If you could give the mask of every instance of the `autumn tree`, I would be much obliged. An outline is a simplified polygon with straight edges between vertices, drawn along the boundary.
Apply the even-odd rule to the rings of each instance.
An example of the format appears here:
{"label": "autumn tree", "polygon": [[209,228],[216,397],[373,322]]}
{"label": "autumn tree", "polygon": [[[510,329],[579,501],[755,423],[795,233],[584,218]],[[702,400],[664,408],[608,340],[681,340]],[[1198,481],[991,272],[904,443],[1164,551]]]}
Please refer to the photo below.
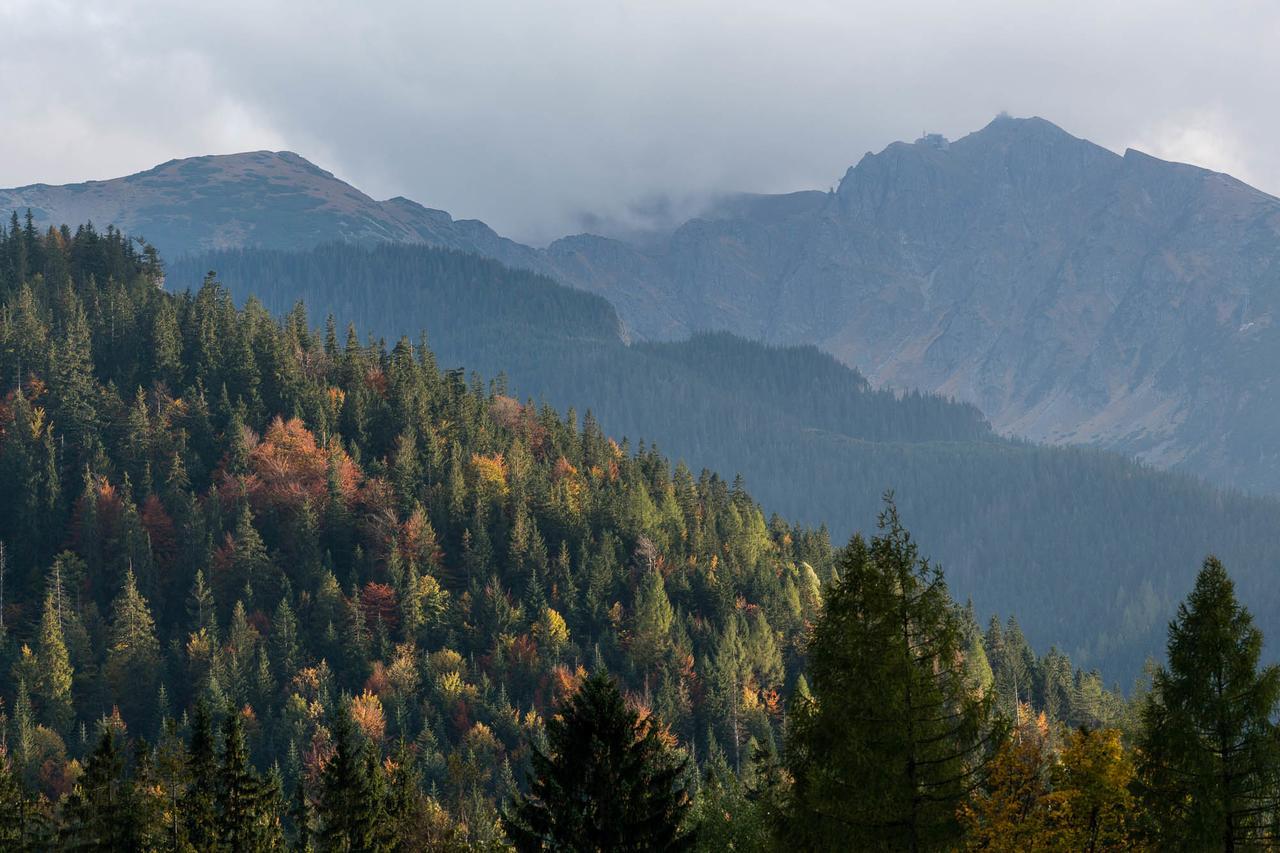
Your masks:
{"label": "autumn tree", "polygon": [[1135,849],[1139,847],[1137,805],[1132,789],[1135,778],[1134,758],[1123,744],[1120,731],[1114,729],[1090,730],[1081,728],[1070,732],[1052,773],[1053,793],[1049,796],[1051,815],[1050,824],[1052,837],[1063,849],[1092,853]]}
{"label": "autumn tree", "polygon": [[1027,704],[1018,706],[1018,723],[1011,736],[1000,744],[992,760],[987,767],[982,790],[961,805],[959,813],[966,849],[1013,852],[1049,847],[1050,795],[1050,772],[1054,757],[1049,740],[1049,726],[1044,714],[1035,715]]}

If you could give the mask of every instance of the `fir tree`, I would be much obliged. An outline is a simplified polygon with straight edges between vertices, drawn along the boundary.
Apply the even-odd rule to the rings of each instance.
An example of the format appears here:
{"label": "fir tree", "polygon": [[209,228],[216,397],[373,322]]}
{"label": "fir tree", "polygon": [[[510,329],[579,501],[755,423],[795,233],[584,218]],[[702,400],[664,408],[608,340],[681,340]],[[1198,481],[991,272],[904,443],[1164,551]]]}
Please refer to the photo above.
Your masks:
{"label": "fir tree", "polygon": [[350,716],[349,699],[341,699],[333,728],[334,750],[323,771],[317,816],[319,820],[318,846],[321,850],[362,851],[375,849],[380,829],[379,822],[382,805],[377,799],[377,792],[370,777],[359,735]]}
{"label": "fir tree", "polygon": [[39,674],[36,686],[36,692],[42,703],[42,713],[47,724],[56,732],[63,733],[68,731],[74,719],[74,710],[72,702],[72,685],[73,671],[65,643],[54,594],[50,592],[46,596],[41,622],[39,650]]}
{"label": "fir tree", "polygon": [[138,819],[136,798],[130,781],[125,778],[123,762],[117,751],[112,727],[104,725],[97,746],[85,766],[84,774],[70,795],[66,805],[63,830],[63,843],[70,849],[108,852],[139,849],[141,828]]}
{"label": "fir tree", "polygon": [[198,851],[213,851],[218,844],[220,826],[218,820],[218,767],[212,722],[206,703],[202,700],[197,702],[191,722],[191,736],[189,764],[191,781],[183,797],[182,810],[185,835],[189,843]]}
{"label": "fir tree", "polygon": [[147,723],[155,691],[160,652],[151,613],[146,601],[138,591],[132,569],[126,573],[123,588],[113,604],[107,654],[106,673],[114,689],[126,718],[134,723]]}
{"label": "fir tree", "polygon": [[516,797],[502,823],[518,850],[612,850],[627,851],[687,849],[693,840],[680,829],[690,801],[684,786],[684,766],[659,740],[657,724],[651,718],[641,721],[607,675],[597,674],[588,678],[547,724],[548,753],[535,749],[528,795]]}
{"label": "fir tree", "polygon": [[218,770],[217,798],[218,820],[218,836],[227,848],[234,851],[258,849],[256,842],[258,838],[260,782],[249,761],[241,716],[235,708],[229,708],[223,724],[223,746],[221,760]]}
{"label": "fir tree", "polygon": [[1276,841],[1272,821],[1280,805],[1276,777],[1280,756],[1276,715],[1280,707],[1280,666],[1258,667],[1264,641],[1248,610],[1236,601],[1233,582],[1217,558],[1206,558],[1192,591],[1168,629],[1168,667],[1158,667],[1142,711],[1143,727],[1141,770],[1146,801],[1156,825],[1156,843],[1170,848],[1235,850],[1262,846]]}
{"label": "fir tree", "polygon": [[958,840],[957,807],[980,778],[988,702],[969,692],[962,663],[964,647],[962,620],[946,589],[941,572],[919,557],[917,547],[902,525],[890,496],[871,544],[855,536],[836,564],[840,580],[830,588],[808,649],[811,699],[797,703],[789,716],[788,758],[795,778],[795,812],[787,827],[788,837],[814,847],[923,850],[944,847]]}

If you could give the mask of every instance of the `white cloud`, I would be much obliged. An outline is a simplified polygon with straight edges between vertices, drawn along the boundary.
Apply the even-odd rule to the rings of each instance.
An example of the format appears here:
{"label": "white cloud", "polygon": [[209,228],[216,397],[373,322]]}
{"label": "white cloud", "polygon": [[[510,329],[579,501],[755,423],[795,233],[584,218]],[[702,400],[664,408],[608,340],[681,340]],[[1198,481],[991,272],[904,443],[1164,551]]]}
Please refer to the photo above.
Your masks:
{"label": "white cloud", "polygon": [[587,0],[341,3],[333,1],[174,3],[170,0],[120,0],[85,15],[80,3],[10,1],[0,5],[0,185],[105,177],[135,171],[171,157],[269,147],[294,149],[377,196],[403,194],[525,238],[546,239],[574,226],[584,211],[623,221],[669,197],[683,210],[691,199],[722,190],[778,191],[831,185],[864,152],[929,129],[953,136],[978,128],[1003,108],[1016,115],[1038,114],[1118,151],[1129,144],[1252,178],[1266,190],[1280,190],[1280,155],[1270,141],[1280,130],[1270,108],[1280,90],[1280,57],[1270,48],[1280,34],[1280,7],[1265,3],[1133,2],[884,2],[709,0],[626,2]]}

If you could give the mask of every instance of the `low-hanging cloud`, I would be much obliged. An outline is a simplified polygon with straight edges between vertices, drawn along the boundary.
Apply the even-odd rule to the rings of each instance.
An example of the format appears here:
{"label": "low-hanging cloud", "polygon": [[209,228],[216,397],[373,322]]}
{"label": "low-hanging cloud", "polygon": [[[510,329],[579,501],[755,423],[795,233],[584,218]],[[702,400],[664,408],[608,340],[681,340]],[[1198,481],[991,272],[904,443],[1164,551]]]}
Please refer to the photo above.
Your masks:
{"label": "low-hanging cloud", "polygon": [[649,218],[682,215],[716,192],[828,188],[866,151],[929,129],[954,137],[982,126],[999,111],[1044,117],[1112,149],[1132,147],[1234,173],[1268,191],[1280,191],[1280,120],[1271,109],[1280,88],[1280,7],[1268,3],[1134,2],[835,2],[519,0],[342,3],[330,1],[175,3],[170,0],[120,0],[111,4],[7,0],[0,13],[0,185],[72,181],[126,174],[174,157],[265,148],[295,150],[379,198],[402,194],[462,217],[481,218],[514,237],[540,242],[591,223],[639,227]]}

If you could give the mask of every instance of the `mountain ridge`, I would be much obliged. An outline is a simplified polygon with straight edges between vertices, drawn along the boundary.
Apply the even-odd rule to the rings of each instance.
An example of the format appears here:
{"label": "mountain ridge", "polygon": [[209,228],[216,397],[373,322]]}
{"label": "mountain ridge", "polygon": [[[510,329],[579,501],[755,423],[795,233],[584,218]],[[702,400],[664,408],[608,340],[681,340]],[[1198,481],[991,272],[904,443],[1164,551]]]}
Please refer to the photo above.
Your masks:
{"label": "mountain ridge", "polygon": [[167,257],[219,248],[254,247],[304,249],[330,241],[413,242],[480,254],[602,296],[615,306],[630,336],[673,341],[696,331],[726,331],[774,344],[814,344],[867,375],[877,385],[942,393],[979,406],[1000,432],[1040,441],[1100,446],[1246,490],[1280,494],[1280,441],[1265,426],[1280,416],[1280,394],[1259,365],[1280,357],[1280,287],[1280,200],[1220,172],[1162,160],[1132,149],[1119,154],[1066,132],[1045,119],[1001,117],[952,143],[932,135],[865,154],[829,193],[809,189],[780,195],[734,194],[718,198],[699,216],[638,243],[590,234],[568,235],[539,250],[505,239],[479,220],[460,220],[402,197],[376,201],[296,154],[260,152],[170,161],[136,176],[91,184],[0,190],[0,207],[32,207],[39,222],[105,220],[151,239]]}

